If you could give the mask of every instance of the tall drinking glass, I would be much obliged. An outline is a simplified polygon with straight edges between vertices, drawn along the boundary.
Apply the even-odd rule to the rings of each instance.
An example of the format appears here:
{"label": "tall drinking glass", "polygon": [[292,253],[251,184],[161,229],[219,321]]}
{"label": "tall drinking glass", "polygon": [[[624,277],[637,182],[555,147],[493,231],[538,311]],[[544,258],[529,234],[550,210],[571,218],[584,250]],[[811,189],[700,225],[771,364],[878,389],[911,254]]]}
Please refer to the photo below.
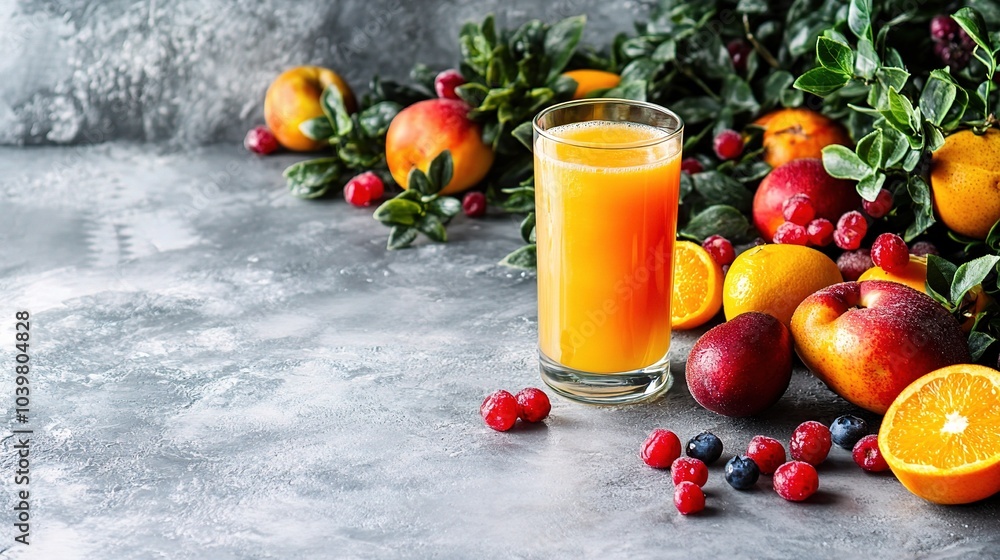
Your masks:
{"label": "tall drinking glass", "polygon": [[533,123],[536,214],[539,351],[541,378],[555,391],[574,400],[599,404],[616,404],[652,400],[671,387],[668,353],[671,338],[670,309],[674,244],[677,220],[683,123],[675,113],[653,104],[619,99],[587,99],[558,104],[539,113]]}

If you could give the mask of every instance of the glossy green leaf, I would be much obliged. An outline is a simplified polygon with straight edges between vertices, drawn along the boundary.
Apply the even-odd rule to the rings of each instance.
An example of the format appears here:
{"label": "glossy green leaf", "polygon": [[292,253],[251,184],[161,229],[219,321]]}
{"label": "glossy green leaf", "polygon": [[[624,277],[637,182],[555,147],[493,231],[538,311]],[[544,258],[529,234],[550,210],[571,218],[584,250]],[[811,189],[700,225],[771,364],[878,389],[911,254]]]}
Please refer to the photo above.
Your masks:
{"label": "glossy green leaf", "polygon": [[872,0],[852,0],[848,9],[848,26],[857,38],[867,40],[870,44],[873,40],[871,25],[872,15]]}
{"label": "glossy green leaf", "polygon": [[422,209],[420,204],[416,202],[402,198],[396,197],[382,203],[374,212],[373,217],[377,220],[385,224],[393,225],[412,226],[420,216]]}
{"label": "glossy green leaf", "polygon": [[287,185],[291,194],[299,198],[317,198],[324,195],[340,176],[343,170],[341,163],[337,158],[328,157],[299,162],[286,168],[283,174],[286,179]]}
{"label": "glossy green leaf", "polygon": [[941,303],[949,303],[951,288],[957,269],[955,265],[943,258],[929,253],[927,256],[927,274],[926,285],[929,294]]}
{"label": "glossy green leaf", "polygon": [[920,97],[919,104],[922,113],[929,121],[938,126],[942,125],[957,96],[958,86],[948,73],[940,70],[932,72],[924,87]]}
{"label": "glossy green leaf", "polygon": [[904,240],[909,242],[926,231],[935,221],[933,213],[933,206],[929,187],[925,181],[919,175],[911,175],[907,183],[907,191],[912,201],[915,216],[913,223],[910,224],[904,233]]}
{"label": "glossy green leaf", "polygon": [[416,229],[412,227],[396,225],[391,227],[387,243],[387,249],[392,250],[400,249],[408,247],[416,240],[418,234]]}
{"label": "glossy green leaf", "polygon": [[424,234],[433,241],[440,242],[447,242],[447,233],[444,225],[436,215],[432,214],[426,214],[418,218],[414,226],[417,230]]}
{"label": "glossy green leaf", "polygon": [[461,212],[462,208],[461,202],[456,198],[448,196],[440,196],[433,199],[426,204],[427,211],[441,218],[446,222]]}
{"label": "glossy green leaf", "polygon": [[753,193],[738,181],[717,171],[708,171],[691,175],[695,191],[702,195],[709,205],[727,205],[735,208],[745,213],[749,213],[753,199]]}
{"label": "glossy green leaf", "polygon": [[389,101],[383,101],[365,109],[358,114],[358,123],[363,132],[368,136],[372,138],[378,138],[385,135],[392,120],[399,112],[403,107],[397,103]]}
{"label": "glossy green leaf", "polygon": [[956,270],[949,292],[950,301],[954,304],[960,303],[968,291],[985,280],[987,276],[993,271],[1000,260],[1000,256],[994,255],[986,255],[962,264]]}
{"label": "glossy green leaf", "polygon": [[530,212],[520,224],[520,233],[523,240],[527,243],[535,243],[535,234],[536,216],[534,212]]}
{"label": "glossy green leaf", "polygon": [[974,9],[968,7],[964,7],[951,16],[966,33],[971,37],[974,42],[988,54],[989,60],[993,62],[992,69],[996,69],[996,65],[992,55],[993,51],[988,34],[988,28],[980,13]]}
{"label": "glossy green leaf", "polygon": [[328,118],[324,115],[303,121],[299,125],[299,130],[307,137],[315,141],[325,141],[331,137],[334,133],[333,129]]}
{"label": "glossy green leaf", "polygon": [[886,179],[886,174],[876,171],[862,178],[856,185],[856,190],[863,199],[870,201],[874,201],[882,188]]}
{"label": "glossy green leaf", "polygon": [[817,54],[817,60],[822,67],[834,72],[848,76],[853,76],[854,64],[854,55],[850,46],[823,36],[818,39],[816,48]]}
{"label": "glossy green leaf", "polygon": [[854,72],[858,75],[866,79],[872,79],[881,64],[880,59],[872,43],[868,38],[859,39],[857,53],[855,60]]}
{"label": "glossy green leaf", "polygon": [[430,184],[430,188],[426,194],[435,194],[444,188],[451,182],[453,175],[453,159],[449,150],[444,150],[433,159],[429,165],[427,174],[427,178]]}
{"label": "glossy green leaf", "polygon": [[851,79],[849,75],[832,71],[826,68],[820,67],[808,71],[797,78],[793,85],[797,89],[823,97],[830,94],[846,85]]}
{"label": "glossy green leaf", "polygon": [[750,229],[750,225],[744,213],[731,206],[721,205],[712,205],[691,218],[687,225],[679,231],[681,236],[701,242],[706,238],[715,234],[721,235],[735,242],[742,242],[747,240]]}
{"label": "glossy green leaf", "polygon": [[332,124],[336,134],[341,136],[349,134],[353,128],[353,123],[350,114],[347,110],[340,90],[334,85],[330,84],[325,89],[321,97],[321,106],[325,114]]}
{"label": "glossy green leaf", "polygon": [[503,258],[498,264],[512,268],[523,269],[535,269],[537,264],[536,246],[533,244],[523,246],[512,252]]}
{"label": "glossy green leaf", "polygon": [[873,173],[873,169],[854,152],[845,146],[837,145],[830,145],[822,148],[822,159],[824,167],[831,176],[842,179],[848,179],[858,181]]}
{"label": "glossy green leaf", "polygon": [[978,362],[988,349],[995,343],[997,339],[987,333],[980,331],[974,331],[969,333],[968,344],[971,357],[973,363]]}
{"label": "glossy green leaf", "polygon": [[423,171],[416,167],[412,167],[407,178],[407,188],[422,195],[434,194],[431,192],[432,187],[428,178]]}

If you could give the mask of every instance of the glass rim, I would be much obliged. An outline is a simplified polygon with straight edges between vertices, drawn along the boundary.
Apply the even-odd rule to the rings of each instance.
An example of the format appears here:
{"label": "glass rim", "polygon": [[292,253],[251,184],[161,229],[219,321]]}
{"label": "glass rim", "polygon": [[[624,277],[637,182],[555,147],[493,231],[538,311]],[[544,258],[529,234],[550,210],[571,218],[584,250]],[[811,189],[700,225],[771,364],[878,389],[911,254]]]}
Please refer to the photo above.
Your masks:
{"label": "glass rim", "polygon": [[[543,109],[532,120],[532,127],[534,132],[550,141],[582,148],[614,150],[623,149],[632,149],[650,147],[673,140],[683,134],[684,122],[674,111],[660,105],[648,102],[621,98],[587,98],[562,102]],[[571,140],[554,136],[550,134],[539,126],[539,120],[553,111],[583,105],[597,105],[600,104],[619,104],[636,106],[662,113],[676,120],[677,124],[676,128],[665,128],[653,125],[648,125],[667,132],[666,136],[647,140],[611,145],[605,143]],[[620,121],[624,122],[635,122],[633,121]]]}

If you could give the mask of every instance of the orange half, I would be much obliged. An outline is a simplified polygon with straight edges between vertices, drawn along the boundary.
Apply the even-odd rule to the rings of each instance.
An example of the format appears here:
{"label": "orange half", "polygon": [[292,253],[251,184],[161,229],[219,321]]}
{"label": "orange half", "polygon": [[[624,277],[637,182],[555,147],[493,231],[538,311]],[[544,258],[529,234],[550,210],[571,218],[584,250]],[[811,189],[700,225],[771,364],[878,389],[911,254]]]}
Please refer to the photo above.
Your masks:
{"label": "orange half", "polygon": [[722,306],[723,273],[721,267],[704,248],[692,242],[686,241],[676,241],[674,248],[674,265],[671,310],[671,327],[680,330],[694,328],[702,325],[718,314]]}
{"label": "orange half", "polygon": [[907,489],[926,500],[941,504],[964,504],[984,499],[1000,491],[1000,372],[983,366],[968,364],[958,364],[933,371],[913,382],[896,398],[884,417],[878,437],[879,448],[894,474]]}

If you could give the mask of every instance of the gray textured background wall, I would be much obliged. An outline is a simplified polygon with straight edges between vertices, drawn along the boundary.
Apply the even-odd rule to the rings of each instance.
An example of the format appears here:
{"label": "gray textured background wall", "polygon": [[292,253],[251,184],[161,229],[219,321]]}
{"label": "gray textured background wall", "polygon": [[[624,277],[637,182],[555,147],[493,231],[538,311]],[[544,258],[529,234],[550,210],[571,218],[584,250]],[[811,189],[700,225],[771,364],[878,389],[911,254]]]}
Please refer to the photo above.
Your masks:
{"label": "gray textured background wall", "polygon": [[239,140],[249,126],[263,122],[262,104],[267,85],[283,68],[301,64],[318,64],[335,68],[361,93],[372,73],[402,80],[416,61],[439,69],[457,63],[457,33],[461,24],[494,12],[501,23],[516,25],[531,17],[551,21],[582,12],[589,16],[585,42],[605,42],[617,32],[631,29],[632,20],[647,14],[649,1],[567,0],[336,0],[324,2],[205,0],[115,0],[103,2],[76,0],[0,0],[0,144],[94,143],[118,139],[192,144]]}

